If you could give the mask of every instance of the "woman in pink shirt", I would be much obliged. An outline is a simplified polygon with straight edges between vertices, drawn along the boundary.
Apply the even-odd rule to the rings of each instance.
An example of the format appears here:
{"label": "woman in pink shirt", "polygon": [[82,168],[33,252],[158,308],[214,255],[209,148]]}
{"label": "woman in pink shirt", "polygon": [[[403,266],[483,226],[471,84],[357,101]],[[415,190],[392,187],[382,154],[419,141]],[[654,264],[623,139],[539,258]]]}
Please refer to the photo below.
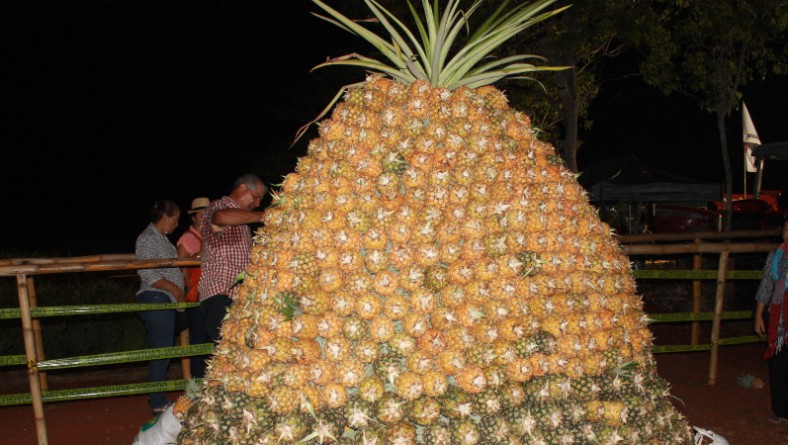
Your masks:
{"label": "woman in pink shirt", "polygon": [[[188,230],[183,233],[177,242],[177,250],[178,256],[183,258],[200,257],[202,249],[202,241],[201,228],[203,213],[210,203],[208,197],[198,197],[193,200],[189,213],[192,223]],[[187,308],[185,312],[189,330],[189,341],[190,345],[203,343],[207,335],[200,308]],[[198,285],[201,271],[200,267],[183,268],[186,293],[184,300],[188,302],[198,302]],[[205,371],[205,367],[208,356],[193,356],[190,360],[190,370],[193,378],[203,378]]]}

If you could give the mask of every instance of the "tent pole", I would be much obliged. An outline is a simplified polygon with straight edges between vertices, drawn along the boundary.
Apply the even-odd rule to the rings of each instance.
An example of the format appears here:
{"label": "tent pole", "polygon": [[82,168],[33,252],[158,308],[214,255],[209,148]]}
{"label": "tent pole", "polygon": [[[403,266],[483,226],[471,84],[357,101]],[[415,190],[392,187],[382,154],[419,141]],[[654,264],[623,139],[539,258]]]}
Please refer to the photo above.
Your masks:
{"label": "tent pole", "polygon": [[757,165],[756,182],[754,186],[754,198],[759,200],[761,189],[762,181],[764,166],[764,157],[759,157],[757,160]]}
{"label": "tent pole", "polygon": [[747,146],[745,143],[745,149],[743,152],[743,156],[744,160],[743,165],[743,199],[747,199]]}

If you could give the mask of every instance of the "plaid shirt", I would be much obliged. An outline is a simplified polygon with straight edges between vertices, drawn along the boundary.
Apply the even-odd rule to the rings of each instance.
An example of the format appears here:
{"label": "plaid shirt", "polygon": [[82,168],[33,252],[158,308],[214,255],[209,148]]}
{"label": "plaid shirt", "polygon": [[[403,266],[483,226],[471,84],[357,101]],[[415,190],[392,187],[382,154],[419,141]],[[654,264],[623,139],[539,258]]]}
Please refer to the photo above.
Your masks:
{"label": "plaid shirt", "polygon": [[252,245],[251,229],[247,225],[225,226],[221,231],[214,231],[211,221],[215,212],[224,209],[240,209],[239,205],[229,197],[226,196],[213,202],[204,212],[201,230],[203,241],[202,263],[201,267],[202,273],[199,284],[199,297],[201,301],[219,294],[227,295],[232,298],[231,289],[235,283],[237,276],[246,270],[249,263],[249,255]]}

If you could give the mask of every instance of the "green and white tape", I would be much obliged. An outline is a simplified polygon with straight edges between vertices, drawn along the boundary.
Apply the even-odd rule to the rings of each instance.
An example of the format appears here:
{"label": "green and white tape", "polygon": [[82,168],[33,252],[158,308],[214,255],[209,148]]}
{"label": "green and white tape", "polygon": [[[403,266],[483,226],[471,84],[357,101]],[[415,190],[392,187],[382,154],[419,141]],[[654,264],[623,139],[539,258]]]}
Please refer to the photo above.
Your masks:
{"label": "green and white tape", "polygon": [[[127,304],[103,305],[79,305],[59,306],[37,307],[30,309],[31,317],[37,318],[67,316],[76,315],[88,315],[118,313],[127,313],[154,310],[164,310],[199,307],[199,303],[156,304],[147,304],[125,303]],[[0,319],[17,319],[21,317],[20,308],[4,308],[0,310]]]}
{"label": "green and white tape", "polygon": [[[135,395],[159,392],[179,391],[185,389],[188,381],[181,379],[158,382],[83,388],[68,389],[64,390],[42,391],[42,398],[43,402],[56,402]],[[6,406],[30,404],[33,402],[30,393],[19,393],[0,396],[0,406]]]}

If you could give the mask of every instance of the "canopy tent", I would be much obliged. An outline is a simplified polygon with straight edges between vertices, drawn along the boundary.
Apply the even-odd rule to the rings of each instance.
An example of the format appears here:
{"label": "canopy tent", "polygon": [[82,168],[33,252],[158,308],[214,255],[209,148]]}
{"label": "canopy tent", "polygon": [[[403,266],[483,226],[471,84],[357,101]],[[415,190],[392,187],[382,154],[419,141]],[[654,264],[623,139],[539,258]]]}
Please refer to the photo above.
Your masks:
{"label": "canopy tent", "polygon": [[770,143],[758,145],[753,151],[753,156],[757,158],[763,158],[771,160],[780,160],[784,161],[788,160],[788,141],[781,142]]}
{"label": "canopy tent", "polygon": [[756,181],[754,193],[755,198],[759,198],[761,193],[761,187],[764,170],[764,161],[767,159],[771,161],[788,161],[788,141],[783,141],[773,143],[761,144],[754,149],[752,154],[756,159]]}
{"label": "canopy tent", "polygon": [[591,202],[619,201],[632,202],[709,202],[720,201],[723,195],[723,185],[718,183],[700,183],[664,172],[649,168],[642,160],[634,156],[629,156],[601,161],[583,170],[578,179],[589,193]]}

